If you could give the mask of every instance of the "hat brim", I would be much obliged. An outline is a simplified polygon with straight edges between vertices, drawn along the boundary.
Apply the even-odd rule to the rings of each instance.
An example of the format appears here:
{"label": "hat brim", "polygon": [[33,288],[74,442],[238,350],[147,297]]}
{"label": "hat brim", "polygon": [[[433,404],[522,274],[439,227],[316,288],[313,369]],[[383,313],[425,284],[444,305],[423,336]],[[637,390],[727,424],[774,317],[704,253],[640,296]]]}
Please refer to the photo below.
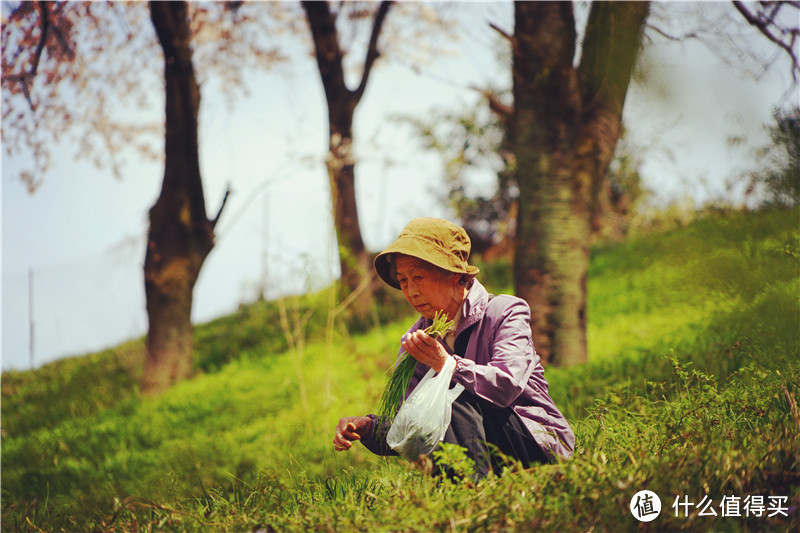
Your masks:
{"label": "hat brim", "polygon": [[[445,266],[441,265],[427,257],[421,257],[417,254],[411,253],[402,246],[394,246],[398,243],[392,243],[394,244],[376,256],[374,260],[374,268],[381,279],[388,285],[398,290],[402,289],[396,277],[396,273],[393,268],[392,262],[396,254],[400,254],[418,258],[435,266],[445,271],[471,276],[475,276],[480,272],[479,268],[468,264],[465,269],[454,270]],[[402,248],[402,251],[393,248]]]}

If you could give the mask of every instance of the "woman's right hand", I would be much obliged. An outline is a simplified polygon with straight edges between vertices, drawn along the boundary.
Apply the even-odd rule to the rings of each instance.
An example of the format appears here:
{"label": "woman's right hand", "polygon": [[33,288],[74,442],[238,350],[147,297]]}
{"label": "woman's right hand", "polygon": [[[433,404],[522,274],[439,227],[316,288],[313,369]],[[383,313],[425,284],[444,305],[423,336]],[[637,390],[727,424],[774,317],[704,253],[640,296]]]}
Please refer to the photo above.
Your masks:
{"label": "woman's right hand", "polygon": [[362,435],[366,435],[370,429],[372,421],[369,417],[344,417],[340,419],[336,429],[336,433],[333,442],[335,450],[340,451],[349,450],[352,445],[352,441],[360,440]]}

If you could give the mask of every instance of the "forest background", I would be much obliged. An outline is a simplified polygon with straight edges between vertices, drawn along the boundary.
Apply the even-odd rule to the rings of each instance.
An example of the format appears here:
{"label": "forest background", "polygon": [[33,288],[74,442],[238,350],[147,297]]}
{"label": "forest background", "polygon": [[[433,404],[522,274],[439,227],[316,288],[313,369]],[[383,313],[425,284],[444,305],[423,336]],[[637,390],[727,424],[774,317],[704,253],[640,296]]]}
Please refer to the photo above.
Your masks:
{"label": "forest background", "polygon": [[[268,38],[288,58],[265,71],[246,69],[240,87],[212,77],[203,82],[201,158],[208,204],[213,205],[229,185],[234,192],[218,229],[217,242],[195,290],[193,320],[202,322],[234,310],[241,303],[322,288],[339,275],[324,161],[326,150],[325,114],[319,80],[300,10],[289,24]],[[160,160],[123,150],[119,177],[114,179],[107,163],[98,169],[89,160],[72,158],[81,151],[78,134],[53,145],[51,170],[36,179],[37,191],[31,195],[18,175],[30,166],[32,154],[23,148],[3,152],[3,368],[29,368],[59,357],[101,348],[143,334],[146,328],[141,272],[148,209],[153,203],[160,180]],[[748,170],[755,168],[755,150],[769,140],[763,129],[775,108],[792,104],[790,70],[760,34],[742,21],[727,3],[686,3],[660,15],[657,4],[648,29],[641,78],[632,87],[625,106],[626,144],[649,195],[639,207],[642,213],[673,204],[677,218],[690,218],[694,209],[709,203],[740,205],[759,200],[745,197]],[[441,155],[428,149],[403,117],[440,116],[481,106],[478,88],[509,85],[507,42],[489,23],[509,31],[514,20],[508,3],[434,4],[424,11],[438,28],[446,19],[456,22],[446,31],[428,33],[412,47],[390,26],[402,13],[387,18],[387,46],[356,117],[357,186],[364,238],[369,249],[381,249],[412,216],[433,215],[451,217]],[[146,105],[120,106],[118,119],[144,124],[163,120],[157,90]],[[496,160],[470,171],[467,182],[469,193],[485,194],[496,186]],[[158,57],[137,57],[142,84],[160,86]],[[737,46],[709,42],[697,28],[723,29]],[[365,32],[344,33],[357,58]],[[159,136],[141,140],[158,155]],[[679,41],[661,35],[696,35]],[[577,15],[585,14],[586,5],[577,3]]]}

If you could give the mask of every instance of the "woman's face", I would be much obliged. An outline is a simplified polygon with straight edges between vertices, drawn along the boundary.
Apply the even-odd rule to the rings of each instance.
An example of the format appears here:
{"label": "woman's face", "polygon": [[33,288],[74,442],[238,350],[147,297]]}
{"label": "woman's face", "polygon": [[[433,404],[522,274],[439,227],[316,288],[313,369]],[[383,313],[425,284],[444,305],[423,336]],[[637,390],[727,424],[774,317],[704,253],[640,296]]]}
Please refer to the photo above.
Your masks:
{"label": "woman's face", "polygon": [[460,274],[444,272],[430,264],[415,257],[399,254],[395,257],[396,271],[396,276],[406,300],[422,315],[426,318],[433,319],[437,311],[444,310],[448,315],[450,319],[454,318],[466,294],[466,289],[459,282]]}

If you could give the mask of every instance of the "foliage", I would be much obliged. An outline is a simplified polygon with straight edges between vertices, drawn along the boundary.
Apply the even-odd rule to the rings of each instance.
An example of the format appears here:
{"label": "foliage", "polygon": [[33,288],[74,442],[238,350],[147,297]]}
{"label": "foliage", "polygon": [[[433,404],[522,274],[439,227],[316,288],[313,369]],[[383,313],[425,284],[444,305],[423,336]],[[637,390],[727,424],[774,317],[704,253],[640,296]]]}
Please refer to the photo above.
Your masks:
{"label": "foliage", "polygon": [[[508,106],[503,107],[501,100],[508,100],[509,89],[491,88],[483,91],[484,95],[472,108],[460,108],[454,111],[433,110],[428,118],[422,119],[406,116],[396,117],[399,122],[408,124],[419,138],[424,149],[433,151],[441,157],[447,191],[447,202],[469,234],[473,245],[473,253],[481,253],[504,238],[513,237],[513,206],[516,198],[515,161],[508,144]],[[495,175],[490,195],[475,192],[477,178],[482,174]],[[505,116],[500,109],[506,109]]]}
{"label": "foliage", "polygon": [[[473,253],[480,254],[505,239],[513,239],[517,200],[516,161],[509,145],[508,115],[513,107],[503,103],[509,99],[509,89],[490,88],[483,91],[483,97],[471,108],[459,108],[453,111],[432,110],[429,118],[423,119],[406,116],[396,117],[399,122],[408,124],[420,139],[424,149],[433,151],[441,157],[446,186],[448,190],[447,203],[467,230],[473,242]],[[624,136],[618,144],[614,158],[607,173],[608,187],[597,201],[600,207],[597,225],[594,229],[596,235],[613,235],[624,232],[642,200],[650,194],[643,187],[639,170],[640,163],[634,154],[636,148]],[[490,187],[490,195],[477,191],[481,172],[497,175],[494,186]]]}
{"label": "foliage", "polygon": [[[239,351],[228,363],[177,386],[158,399],[140,399],[133,388],[136,344],[84,358],[72,358],[33,372],[3,374],[3,480],[2,491],[3,531],[210,531],[436,531],[627,531],[641,529],[627,508],[634,493],[646,488],[660,495],[663,509],[652,528],[667,531],[785,531],[800,528],[800,328],[800,210],[747,213],[699,221],[683,229],[594,248],[590,278],[590,363],[572,368],[546,368],[552,395],[575,429],[577,446],[573,459],[525,471],[510,462],[504,475],[476,482],[431,478],[395,458],[377,459],[359,445],[347,453],[332,452],[332,430],[339,415],[372,413],[382,390],[385,367],[397,352],[397,341],[408,326],[407,318],[353,337],[338,329],[320,338],[308,334],[302,356],[290,350],[274,351],[272,333],[258,339],[257,314],[267,319],[266,304],[258,304],[241,323],[247,333],[237,331],[237,319],[198,326],[198,336],[224,347],[224,329],[232,335],[231,351]],[[676,516],[672,504],[679,495],[698,503],[707,494],[718,508],[723,496],[787,496],[786,515],[737,517]],[[307,325],[309,333],[330,307],[325,296],[297,299],[299,317],[314,308]],[[467,473],[456,449],[441,450],[451,469]],[[291,323],[295,305],[287,300],[286,309]],[[300,400],[301,384],[305,390],[307,407]]]}
{"label": "foliage", "polygon": [[800,205],[800,108],[796,107],[789,111],[775,111],[773,124],[766,127],[767,132],[772,142],[769,146],[764,147],[757,151],[756,155],[759,161],[763,162],[763,169],[750,176],[748,191],[752,193],[758,190],[764,198],[763,204],[790,208]]}
{"label": "foliage", "polygon": [[[77,156],[91,161],[99,168],[110,169],[116,177],[122,177],[127,156],[157,158],[159,154],[158,138],[163,136],[163,121],[144,111],[161,109],[162,104],[151,88],[163,84],[158,79],[163,73],[161,54],[146,3],[65,2],[59,3],[3,2],[2,7],[2,115],[3,149],[7,156],[31,150],[33,162],[19,176],[31,192],[35,191],[51,168],[53,150],[64,138],[74,142]],[[286,59],[267,36],[279,35],[297,26],[299,17],[286,17],[288,3],[227,2],[223,3],[191,3],[189,7],[195,59],[202,86],[219,86],[231,102],[241,92],[245,73],[257,69],[268,69]]]}
{"label": "foliage", "polygon": [[609,192],[600,199],[601,205],[594,227],[595,236],[614,236],[625,235],[637,213],[641,210],[641,206],[651,193],[643,185],[640,172],[641,160],[636,156],[637,148],[633,146],[629,139],[623,136],[618,143],[614,156],[607,173]]}

